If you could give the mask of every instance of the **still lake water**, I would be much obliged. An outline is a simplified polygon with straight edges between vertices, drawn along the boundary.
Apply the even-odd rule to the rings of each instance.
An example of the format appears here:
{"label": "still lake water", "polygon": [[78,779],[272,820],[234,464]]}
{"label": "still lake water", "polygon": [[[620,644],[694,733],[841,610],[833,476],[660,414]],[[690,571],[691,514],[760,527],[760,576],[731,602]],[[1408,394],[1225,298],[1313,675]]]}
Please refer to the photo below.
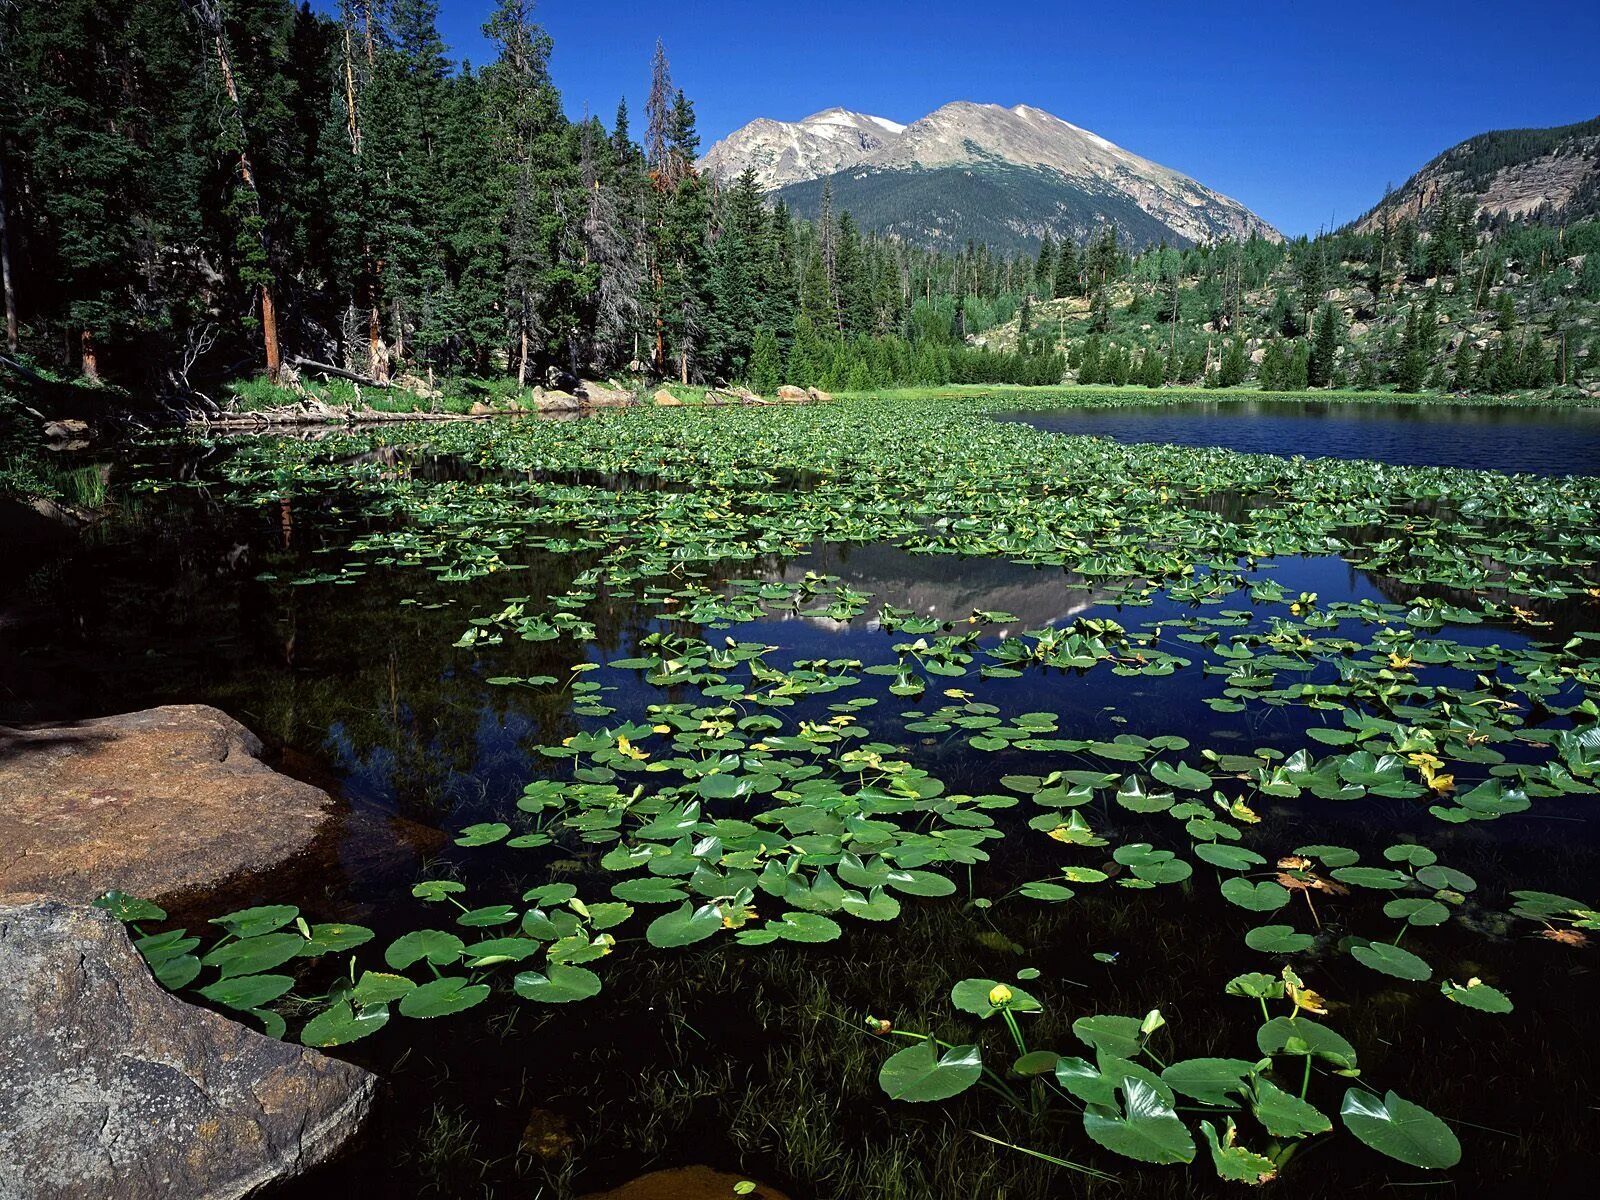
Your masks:
{"label": "still lake water", "polygon": [[1027,411],[1006,416],[1047,432],[1107,437],[1122,443],[1154,443],[1225,448],[1248,453],[1371,460],[1400,465],[1452,467],[1552,476],[1600,474],[1600,410],[1471,405],[1363,402],[1314,402],[1250,399]]}
{"label": "still lake water", "polygon": [[[322,568],[373,520],[333,499],[296,506],[292,528],[275,502],[248,509],[214,502],[202,488],[130,493],[133,479],[205,479],[216,468],[213,450],[112,471],[113,516],[87,532],[16,548],[0,581],[0,723],[93,716],[163,703],[214,703],[261,734],[277,765],[329,789],[355,813],[315,871],[264,878],[233,903],[295,902],[314,920],[362,921],[385,939],[438,919],[409,893],[417,877],[457,877],[487,901],[527,885],[527,852],[457,849],[439,832],[511,815],[523,785],[549,770],[536,748],[584,729],[565,692],[489,686],[494,675],[564,674],[586,655],[622,719],[661,696],[634,673],[602,666],[657,631],[774,645],[773,666],[822,658],[892,663],[902,635],[881,628],[882,603],[955,622],[976,608],[1014,613],[1012,632],[1096,617],[1136,625],[1191,616],[1196,607],[1157,592],[1148,606],[1130,607],[1058,568],[910,553],[895,545],[816,545],[804,554],[711,568],[707,583],[742,577],[794,583],[811,570],[875,597],[853,620],[834,620],[820,604],[719,630],[685,625],[633,601],[598,601],[593,644],[515,641],[465,654],[454,645],[468,616],[497,607],[511,586],[503,576],[448,584],[417,570],[378,566],[346,585],[283,586],[272,582]],[[828,1094],[800,1068],[822,1045],[857,1037],[863,1011],[933,1021],[953,979],[1042,966],[1067,1011],[1141,1012],[1160,1004],[1186,1037],[1249,1045],[1256,1011],[1218,997],[1220,979],[1261,965],[1238,941],[1238,914],[1206,887],[1082,895],[1070,905],[975,912],[955,902],[908,904],[900,922],[852,929],[839,944],[753,954],[733,945],[664,956],[634,942],[619,947],[593,1002],[550,1007],[498,997],[475,1016],[421,1024],[402,1020],[339,1053],[373,1068],[389,1083],[373,1134],[359,1154],[301,1184],[296,1194],[574,1196],[653,1167],[701,1161],[784,1185],[794,1200],[833,1195],[792,1170],[797,1114],[832,1114],[829,1136],[896,1144],[942,1112],[889,1113],[869,1083],[885,1050],[869,1042],[868,1097]],[[1318,960],[1337,987],[1338,1018],[1374,1079],[1478,1126],[1460,1196],[1478,1194],[1471,1181],[1580,1178],[1588,1152],[1551,1164],[1550,1140],[1519,1141],[1544,1096],[1583,1096],[1599,1065],[1580,979],[1562,977],[1565,951],[1527,936],[1484,942],[1455,923],[1434,935],[1432,954],[1464,976],[1485,959],[1518,989],[1518,1008],[1485,1039],[1377,975]],[[1194,666],[1162,679],[1055,670],[1030,673],[992,696],[1002,717],[1048,710],[1074,738],[1182,732],[1222,750],[1294,749],[1325,716],[1300,706],[1223,715],[1205,704],[1218,688],[1201,651]],[[1590,895],[1600,856],[1579,796],[1450,836],[1449,861],[1497,888],[1512,880]],[[1309,841],[1338,840],[1372,860],[1397,836],[1439,837],[1438,826],[1413,803],[1370,798],[1356,803],[1274,805],[1274,853]],[[1262,561],[1255,575],[1333,601],[1409,604],[1430,588],[1379,577],[1330,555]],[[1040,770],[1039,756],[976,752],[956,738],[923,738],[909,756],[962,792],[990,792],[1003,772]],[[1346,1141],[1293,1179],[1298,1195],[1378,1194],[1383,1165]],[[1541,633],[1494,623],[1448,630],[1462,644],[1518,646],[1600,626],[1593,603],[1524,601],[1553,623]],[[1055,869],[1023,836],[1008,836],[967,886],[988,897]],[[561,594],[594,557],[524,549],[514,589],[538,596]],[[1126,1171],[1131,1194],[1227,1195],[1202,1166],[1187,1175]],[[1257,428],[1242,405],[1212,405],[1211,428],[1256,429],[1251,450],[1302,453],[1280,423]],[[855,693],[881,699],[874,735],[901,741],[896,713],[942,702],[892,697],[886,676],[865,674]],[[540,880],[605,878],[582,852],[539,863]],[[573,1139],[570,1157],[547,1163],[529,1148],[531,1136],[555,1123]],[[1376,419],[1317,418],[1298,405],[1304,424],[1399,439]],[[1118,410],[1040,416],[1034,422],[1129,419]],[[827,696],[802,698],[794,717],[826,722]],[[1487,453],[1499,424],[1485,420],[1461,435]],[[1062,1173],[1047,1188],[1014,1197],[1069,1194],[1077,1179]],[[1431,668],[1427,682],[1469,687],[1452,668]],[[1451,440],[1448,425],[1426,424],[1435,446]],[[1333,681],[1326,664],[1306,682]]]}

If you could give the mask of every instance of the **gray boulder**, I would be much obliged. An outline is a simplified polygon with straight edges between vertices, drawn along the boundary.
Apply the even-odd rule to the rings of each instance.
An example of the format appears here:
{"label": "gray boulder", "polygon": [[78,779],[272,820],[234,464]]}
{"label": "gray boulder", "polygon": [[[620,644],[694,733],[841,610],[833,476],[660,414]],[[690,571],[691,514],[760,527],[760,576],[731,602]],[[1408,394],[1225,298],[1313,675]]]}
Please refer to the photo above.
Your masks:
{"label": "gray boulder", "polygon": [[361,1130],[378,1083],[367,1071],[305,1048],[267,1038],[217,1014],[186,1004],[156,984],[116,918],[92,908],[43,897],[0,897],[0,1113],[0,1200],[63,1200],[96,1197],[232,1200],[303,1173],[327,1159]]}

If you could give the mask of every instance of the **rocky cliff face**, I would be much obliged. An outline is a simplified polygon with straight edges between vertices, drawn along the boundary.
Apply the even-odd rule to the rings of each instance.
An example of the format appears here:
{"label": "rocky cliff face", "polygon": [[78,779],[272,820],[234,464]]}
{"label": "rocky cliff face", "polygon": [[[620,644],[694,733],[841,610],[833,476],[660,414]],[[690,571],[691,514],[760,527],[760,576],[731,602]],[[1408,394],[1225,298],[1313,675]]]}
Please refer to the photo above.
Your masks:
{"label": "rocky cliff face", "polygon": [[1277,239],[1278,233],[1244,206],[1167,167],[1134,154],[1035,107],[954,102],[905,127],[882,118],[831,109],[797,123],[757,120],[714,145],[702,164],[725,182],[750,167],[764,191],[794,190],[792,199],[805,212],[825,178],[832,182],[836,202],[866,224],[924,244],[945,244],[980,224],[993,244],[1035,245],[1044,232],[1081,239],[1100,224],[1113,224],[1136,244],[1161,239],[1182,243],[1255,235]]}
{"label": "rocky cliff face", "polygon": [[789,184],[822,177],[858,165],[899,137],[907,127],[885,119],[832,108],[793,123],[759,118],[714,145],[700,164],[723,180],[732,180],[748,167],[754,171],[758,185],[767,192]]}
{"label": "rocky cliff face", "polygon": [[1414,220],[1423,224],[1446,190],[1474,204],[1482,218],[1511,220],[1542,213],[1556,220],[1567,221],[1600,215],[1600,118],[1578,124],[1544,129],[1496,131],[1475,136],[1438,155],[1355,224],[1361,232],[1375,232],[1385,221]]}

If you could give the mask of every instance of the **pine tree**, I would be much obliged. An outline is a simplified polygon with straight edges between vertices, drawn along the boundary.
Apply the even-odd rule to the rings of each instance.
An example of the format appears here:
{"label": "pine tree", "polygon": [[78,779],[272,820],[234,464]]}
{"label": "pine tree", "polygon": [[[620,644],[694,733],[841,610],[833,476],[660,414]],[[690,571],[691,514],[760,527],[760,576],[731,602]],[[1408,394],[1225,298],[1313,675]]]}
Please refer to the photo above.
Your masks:
{"label": "pine tree", "polygon": [[1305,245],[1298,254],[1297,271],[1300,293],[1300,312],[1306,315],[1308,328],[1311,315],[1322,302],[1328,286],[1328,276],[1323,247],[1318,243]]}
{"label": "pine tree", "polygon": [[719,231],[712,251],[705,353],[714,371],[728,379],[742,377],[750,354],[754,334],[762,316],[760,292],[765,248],[766,220],[753,169],[746,169],[723,199]]}
{"label": "pine tree", "polygon": [[1079,293],[1079,265],[1076,244],[1072,239],[1068,238],[1062,241],[1059,248],[1053,284],[1053,294],[1055,298],[1064,298]]}
{"label": "pine tree", "polygon": [[1237,387],[1244,382],[1249,369],[1244,340],[1240,337],[1235,337],[1230,340],[1218,371],[1218,385],[1225,388]]}
{"label": "pine tree", "polygon": [[547,71],[552,40],[533,20],[532,0],[499,0],[483,31],[497,45],[497,60],[486,69],[484,81],[488,116],[495,130],[496,197],[506,249],[503,289],[512,361],[516,364],[518,385],[525,386],[552,330],[544,305],[549,287],[557,283],[555,248],[549,236],[558,165],[554,151],[563,130],[558,98]]}
{"label": "pine tree", "polygon": [[1430,234],[1426,254],[1426,270],[1429,275],[1441,278],[1455,270],[1460,249],[1460,220],[1453,190],[1446,187],[1437,199],[1430,221]]}
{"label": "pine tree", "polygon": [[1163,354],[1160,346],[1151,346],[1146,348],[1141,360],[1140,380],[1147,388],[1156,389],[1162,387],[1164,380]]}
{"label": "pine tree", "polygon": [[1509,291],[1501,291],[1497,301],[1497,314],[1496,327],[1498,332],[1504,336],[1510,336],[1516,329],[1516,311],[1513,299]]}
{"label": "pine tree", "polygon": [[1034,279],[1034,294],[1041,298],[1048,298],[1052,295],[1057,263],[1055,243],[1050,232],[1047,229],[1043,235],[1035,266]]}
{"label": "pine tree", "polygon": [[1318,314],[1313,348],[1309,355],[1307,367],[1307,382],[1310,387],[1324,388],[1332,385],[1337,356],[1341,341],[1341,315],[1332,303],[1326,303]]}
{"label": "pine tree", "polygon": [[1100,287],[1095,290],[1091,303],[1090,327],[1093,332],[1100,333],[1108,333],[1111,328],[1111,313],[1109,295],[1106,287]]}
{"label": "pine tree", "polygon": [[1454,359],[1451,384],[1453,390],[1463,393],[1471,392],[1475,389],[1477,382],[1478,359],[1475,345],[1470,337],[1463,337]]}
{"label": "pine tree", "polygon": [[1257,382],[1262,391],[1285,391],[1287,371],[1284,353],[1284,344],[1281,338],[1275,337],[1266,346],[1263,357],[1257,369]]}
{"label": "pine tree", "polygon": [[1087,272],[1090,286],[1104,291],[1105,286],[1119,275],[1120,255],[1115,227],[1107,225],[1094,241],[1088,253]]}
{"label": "pine tree", "polygon": [[754,340],[747,380],[750,387],[758,393],[771,396],[783,382],[783,363],[781,351],[776,337],[768,327],[762,326],[757,332]]}

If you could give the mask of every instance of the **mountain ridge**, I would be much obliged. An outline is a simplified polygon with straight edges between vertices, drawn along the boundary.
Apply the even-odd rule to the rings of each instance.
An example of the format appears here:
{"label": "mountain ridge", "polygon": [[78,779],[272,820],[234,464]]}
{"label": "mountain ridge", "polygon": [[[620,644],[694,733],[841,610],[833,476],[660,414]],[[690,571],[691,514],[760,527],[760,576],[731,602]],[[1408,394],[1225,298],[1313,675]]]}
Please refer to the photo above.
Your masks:
{"label": "mountain ridge", "polygon": [[[908,125],[842,108],[829,108],[795,123],[758,118],[712,145],[700,164],[725,183],[751,168],[762,191],[807,199],[822,179],[831,179],[836,206],[854,212],[864,192],[872,194],[871,217],[856,213],[861,223],[922,244],[948,245],[953,225],[983,224],[1013,249],[1036,246],[1045,233],[1081,241],[1107,223],[1136,243],[1165,240],[1185,244],[1255,235],[1278,240],[1282,235],[1245,206],[1166,166],[1133,153],[1100,136],[1034,106],[952,101]],[[988,176],[986,213],[944,213],[934,175],[947,171]],[[1131,217],[1129,202],[1149,219]]]}
{"label": "mountain ridge", "polygon": [[1446,191],[1471,201],[1481,217],[1494,221],[1541,215],[1563,222],[1600,215],[1600,116],[1590,120],[1559,126],[1487,131],[1460,141],[1434,157],[1352,225],[1360,233],[1373,233],[1385,222],[1408,219],[1424,223]]}

